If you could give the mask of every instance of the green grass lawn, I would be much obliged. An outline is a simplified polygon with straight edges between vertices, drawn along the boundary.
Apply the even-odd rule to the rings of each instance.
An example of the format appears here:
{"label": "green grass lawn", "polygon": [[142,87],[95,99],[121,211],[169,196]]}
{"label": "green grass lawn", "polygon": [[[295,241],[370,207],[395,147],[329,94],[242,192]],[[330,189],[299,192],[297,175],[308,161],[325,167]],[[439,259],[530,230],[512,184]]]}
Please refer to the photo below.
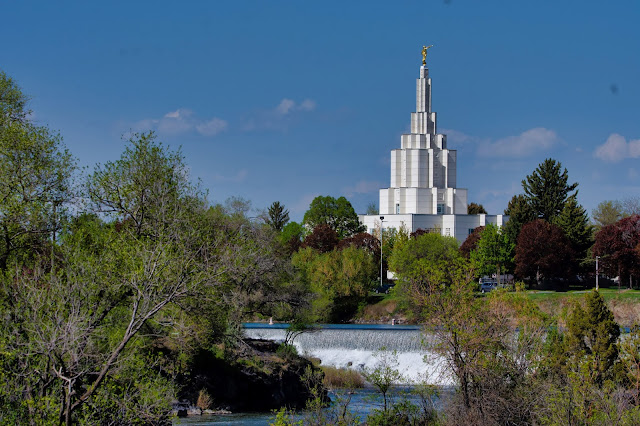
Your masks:
{"label": "green grass lawn", "polygon": [[[550,290],[530,290],[526,291],[526,295],[533,301],[540,301],[549,300],[549,301],[565,299],[569,300],[583,298],[586,292],[587,293],[593,290],[591,289],[587,290],[575,290],[563,292],[559,292]],[[635,290],[611,288],[601,288],[599,291],[607,303],[610,300],[636,302],[640,302],[640,290]]]}

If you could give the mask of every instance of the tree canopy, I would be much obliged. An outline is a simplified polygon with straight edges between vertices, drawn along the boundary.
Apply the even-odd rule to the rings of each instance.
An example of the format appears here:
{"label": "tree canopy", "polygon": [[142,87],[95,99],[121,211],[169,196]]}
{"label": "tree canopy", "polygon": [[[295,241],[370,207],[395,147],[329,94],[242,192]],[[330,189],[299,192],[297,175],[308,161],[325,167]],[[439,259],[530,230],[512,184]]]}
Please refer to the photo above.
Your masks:
{"label": "tree canopy", "polygon": [[281,232],[286,224],[289,222],[289,211],[282,206],[279,201],[275,201],[268,209],[268,216],[266,219],[266,223],[278,232]]}
{"label": "tree canopy", "polygon": [[467,210],[467,214],[473,215],[482,214],[487,214],[487,212],[485,209],[482,204],[478,204],[474,202],[473,202],[468,205]]}
{"label": "tree canopy", "polygon": [[577,183],[568,184],[568,173],[565,167],[563,171],[561,163],[553,159],[548,158],[536,168],[532,174],[526,176],[522,183],[526,199],[530,204],[536,217],[542,219],[549,221],[553,221],[561,212],[568,198],[573,195],[578,185]]}
{"label": "tree canopy", "polygon": [[358,217],[350,202],[344,197],[335,198],[330,196],[318,196],[312,202],[303,219],[303,224],[312,229],[321,224],[326,224],[336,231],[340,239],[348,237],[360,232],[365,232],[365,227],[359,223]]}

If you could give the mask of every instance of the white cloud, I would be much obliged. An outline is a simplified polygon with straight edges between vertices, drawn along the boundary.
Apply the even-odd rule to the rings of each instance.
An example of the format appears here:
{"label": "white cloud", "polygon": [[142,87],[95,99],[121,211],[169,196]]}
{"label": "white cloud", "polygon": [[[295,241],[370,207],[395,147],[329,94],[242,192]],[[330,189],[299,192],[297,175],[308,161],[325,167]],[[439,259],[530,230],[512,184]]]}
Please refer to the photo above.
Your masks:
{"label": "white cloud", "polygon": [[227,128],[228,124],[227,122],[221,119],[213,117],[215,118],[197,125],[196,126],[197,131],[204,136],[214,136],[219,133],[223,131]]}
{"label": "white cloud", "polygon": [[306,99],[300,104],[299,109],[303,111],[312,111],[315,109],[316,105],[315,101],[314,101],[310,99]]}
{"label": "white cloud", "polygon": [[211,137],[223,131],[227,128],[228,124],[225,120],[215,117],[208,120],[204,120],[197,117],[192,110],[185,108],[180,108],[176,110],[168,112],[161,118],[150,118],[141,120],[134,124],[133,128],[140,131],[155,130],[161,133],[174,135],[192,132],[196,132],[204,136]]}
{"label": "white cloud", "polygon": [[310,99],[304,99],[300,104],[289,98],[283,98],[275,108],[266,110],[259,111],[245,121],[243,126],[243,130],[247,131],[268,129],[271,130],[286,130],[293,118],[300,112],[309,112],[315,110],[316,106],[316,102]]}
{"label": "white cloud", "polygon": [[343,191],[347,197],[351,197],[355,194],[366,194],[378,191],[382,186],[381,182],[375,181],[368,181],[362,180],[358,182],[353,186],[343,188]]}
{"label": "white cloud", "polygon": [[544,128],[534,128],[521,133],[520,135],[507,137],[493,142],[486,142],[481,144],[478,149],[479,156],[492,157],[524,158],[537,152],[549,150],[559,141],[557,134],[552,130]]}
{"label": "white cloud", "polygon": [[475,138],[464,133],[453,129],[446,129],[442,128],[444,129],[439,129],[439,131],[447,136],[447,141],[448,145],[452,143],[456,145],[475,141]]}
{"label": "white cloud", "polygon": [[609,136],[604,144],[597,147],[593,156],[604,161],[613,163],[621,161],[628,158],[640,158],[640,139],[635,140],[631,140],[627,143],[625,138],[622,135],[614,133]]}
{"label": "white cloud", "polygon": [[281,115],[285,115],[289,113],[295,106],[295,102],[294,101],[290,99],[284,98],[276,108],[276,112]]}
{"label": "white cloud", "polygon": [[213,180],[220,182],[230,182],[237,183],[244,182],[248,176],[249,174],[247,170],[245,169],[240,169],[235,175],[229,176],[220,175],[218,174],[213,176]]}

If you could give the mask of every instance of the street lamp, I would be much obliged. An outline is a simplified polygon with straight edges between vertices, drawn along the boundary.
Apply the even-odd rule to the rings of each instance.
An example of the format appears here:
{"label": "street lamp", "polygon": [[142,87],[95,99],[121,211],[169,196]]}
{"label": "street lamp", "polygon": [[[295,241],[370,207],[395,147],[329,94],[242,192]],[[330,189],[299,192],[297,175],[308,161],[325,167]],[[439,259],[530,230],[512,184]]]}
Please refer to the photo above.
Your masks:
{"label": "street lamp", "polygon": [[383,254],[382,250],[383,234],[383,224],[384,216],[380,216],[381,223],[380,236],[380,286],[382,291],[383,281]]}
{"label": "street lamp", "polygon": [[599,289],[599,274],[598,263],[600,256],[596,256],[596,291],[600,290]]}

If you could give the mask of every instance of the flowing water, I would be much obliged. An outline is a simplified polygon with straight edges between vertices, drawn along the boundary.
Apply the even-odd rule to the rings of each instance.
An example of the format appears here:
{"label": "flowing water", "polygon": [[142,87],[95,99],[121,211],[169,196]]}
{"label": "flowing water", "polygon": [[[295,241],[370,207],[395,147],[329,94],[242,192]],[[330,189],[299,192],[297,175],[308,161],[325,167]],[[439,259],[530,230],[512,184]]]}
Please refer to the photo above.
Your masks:
{"label": "flowing water", "polygon": [[[407,383],[425,381],[430,384],[443,385],[451,385],[452,381],[445,375],[441,359],[425,349],[424,344],[429,337],[424,335],[419,326],[381,325],[339,325],[330,324],[319,326],[316,330],[304,333],[295,338],[294,345],[300,354],[320,359],[322,365],[328,365],[340,368],[365,369],[375,368],[378,361],[377,352],[383,349],[396,352],[398,364],[397,369],[407,379]],[[284,342],[287,324],[246,323],[244,332],[248,338],[259,338]]]}
{"label": "flowing water", "polygon": [[[357,370],[375,368],[379,359],[376,355],[382,349],[395,352],[398,364],[396,368],[405,378],[404,385],[421,382],[442,386],[441,389],[451,389],[452,381],[445,373],[441,359],[425,350],[424,344],[429,337],[424,335],[419,326],[329,324],[318,326],[315,330],[303,333],[295,338],[294,344],[298,352],[303,355],[320,359],[322,365],[328,365],[340,368],[349,368]],[[175,424],[184,425],[266,425],[273,421],[275,416],[269,413],[236,413],[228,415],[194,416],[183,419],[176,420]],[[381,398],[372,388],[358,389],[350,401],[349,409],[362,419],[381,405]],[[288,324],[245,323],[245,335],[249,338],[258,338],[276,341],[284,341]],[[302,413],[297,417],[302,419]]]}

